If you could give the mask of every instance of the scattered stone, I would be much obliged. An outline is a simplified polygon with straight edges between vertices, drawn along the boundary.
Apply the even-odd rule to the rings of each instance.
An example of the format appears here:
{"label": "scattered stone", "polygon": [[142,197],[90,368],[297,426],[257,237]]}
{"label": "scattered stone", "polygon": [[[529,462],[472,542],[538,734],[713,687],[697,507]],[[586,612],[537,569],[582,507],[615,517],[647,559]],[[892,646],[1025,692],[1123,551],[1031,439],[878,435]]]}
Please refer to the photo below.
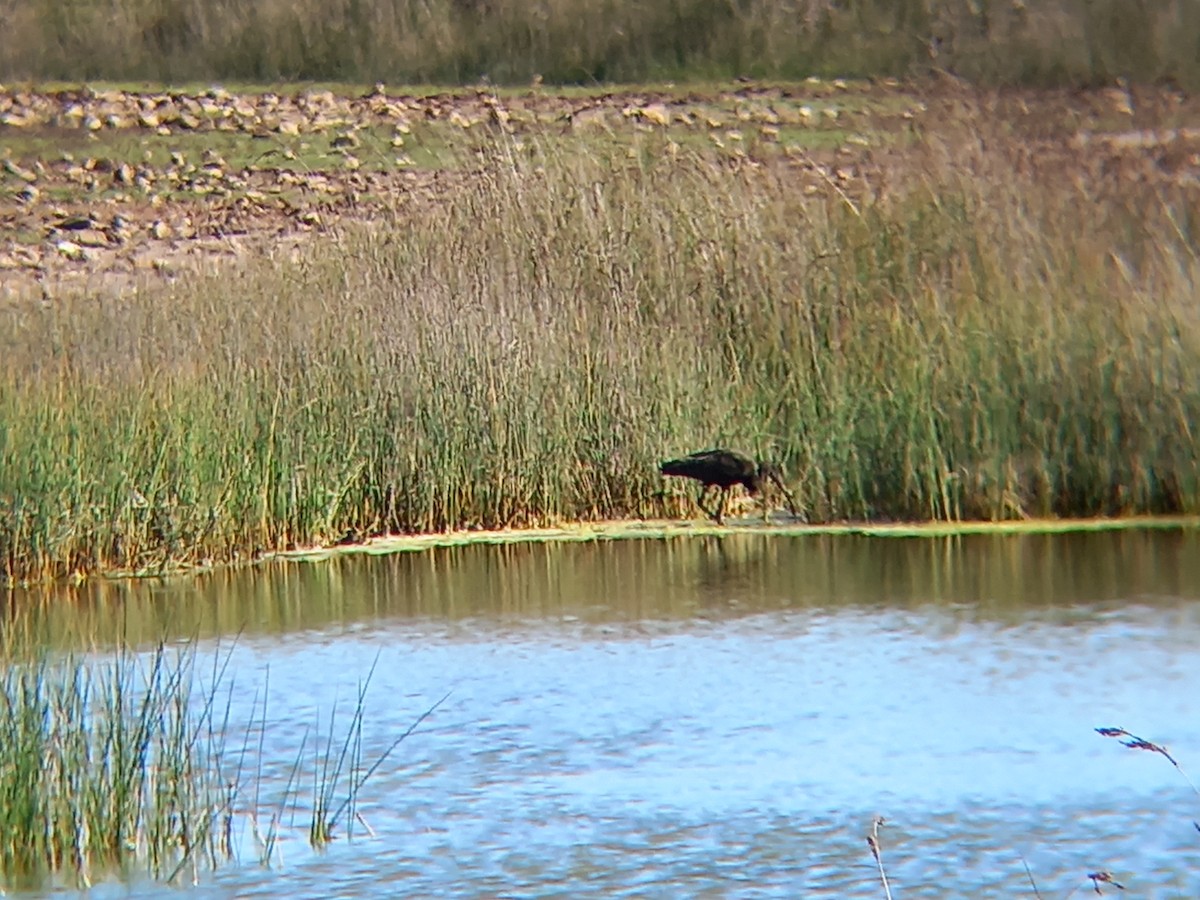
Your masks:
{"label": "scattered stone", "polygon": [[608,132],[612,132],[612,127],[609,121],[610,114],[608,108],[597,106],[573,112],[570,117],[570,126],[573,131],[585,131],[598,129]]}
{"label": "scattered stone", "polygon": [[4,159],[2,164],[5,171],[10,174],[26,182],[35,182],[38,176],[35,172],[24,168],[10,159]]}
{"label": "scattered stone", "polygon": [[32,247],[18,245],[12,248],[11,254],[11,258],[17,262],[21,267],[28,268],[40,268],[42,261],[42,254],[39,249]]}
{"label": "scattered stone", "polygon": [[58,230],[75,231],[80,231],[94,227],[95,221],[89,213],[85,215],[72,215],[61,217],[54,223],[52,227]]}
{"label": "scattered stone", "polygon": [[[179,262],[186,249],[202,259],[229,249],[231,235],[272,236],[330,225],[360,203],[370,207],[384,198],[409,204],[435,195],[470,172],[417,173],[409,147],[438,147],[449,138],[452,152],[469,161],[470,143],[455,147],[445,125],[464,130],[482,126],[514,134],[514,151],[530,133],[595,130],[625,138],[637,132],[663,132],[655,151],[679,157],[706,135],[714,157],[746,168],[779,161],[803,179],[796,189],[808,193],[869,190],[873,169],[863,161],[896,153],[885,132],[912,133],[909,123],[945,109],[935,92],[921,101],[892,80],[861,89],[856,82],[815,80],[785,87],[750,81],[698,98],[649,89],[580,99],[541,90],[499,96],[489,87],[452,94],[389,97],[383,83],[352,97],[321,90],[289,94],[235,94],[217,86],[200,93],[80,89],[54,93],[0,88],[0,123],[12,129],[75,129],[69,145],[86,147],[79,137],[92,141],[91,159],[85,153],[18,156],[19,141],[0,148],[0,258],[7,269],[28,259],[14,250],[21,235],[44,229],[49,237],[28,263],[50,271],[90,252],[105,268],[151,256]],[[1040,123],[1072,123],[1054,147],[1072,153],[1121,157],[1114,169],[1193,188],[1200,186],[1200,144],[1180,127],[1168,146],[1153,124],[1162,104],[1149,89],[1132,94],[1124,83],[1115,90],[1087,92],[1081,102],[1070,101],[1076,118],[1061,116],[1054,100],[1031,91],[1004,98],[1008,115]],[[190,164],[181,150],[170,151],[171,136],[189,130],[240,135],[233,167],[212,148]],[[873,129],[841,137],[838,148],[812,144],[800,149],[784,135],[798,126],[825,130]],[[1131,115],[1136,99],[1138,116],[1152,126],[1147,132],[1111,131],[1113,114]],[[885,110],[861,106],[855,98],[885,85],[894,101]],[[144,147],[138,163],[109,139],[109,132],[120,132],[123,144]],[[392,153],[358,152],[365,144],[375,150],[369,134]],[[1194,105],[1174,110],[1178,122],[1197,114]],[[63,209],[51,215],[47,197],[63,203]],[[251,135],[267,139],[246,153]],[[1125,165],[1136,153],[1147,157],[1135,166]]]}
{"label": "scattered stone", "polygon": [[72,261],[86,261],[89,257],[87,251],[77,243],[67,240],[60,240],[54,245],[57,252],[64,257]]}
{"label": "scattered stone", "polygon": [[123,243],[129,233],[131,224],[127,218],[119,213],[112,217],[107,233],[110,239],[115,243]]}
{"label": "scattered stone", "polygon": [[74,238],[74,242],[84,247],[90,247],[94,248],[107,247],[110,242],[108,237],[105,232],[96,228],[90,228],[76,234]]}
{"label": "scattered stone", "polygon": [[639,111],[641,119],[662,127],[666,127],[670,122],[670,114],[664,104],[656,103],[644,107]]}

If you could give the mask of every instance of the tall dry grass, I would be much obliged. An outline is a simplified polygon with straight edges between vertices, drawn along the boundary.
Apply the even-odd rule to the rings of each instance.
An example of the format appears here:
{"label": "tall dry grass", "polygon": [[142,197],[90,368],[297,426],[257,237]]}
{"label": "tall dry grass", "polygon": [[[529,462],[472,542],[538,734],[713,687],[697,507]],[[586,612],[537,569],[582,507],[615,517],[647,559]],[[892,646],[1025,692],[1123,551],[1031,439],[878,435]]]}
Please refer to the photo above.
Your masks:
{"label": "tall dry grass", "polygon": [[6,38],[0,45],[0,78],[323,80],[426,82],[473,82],[486,75],[496,82],[524,83],[538,73],[551,82],[583,83],[647,78],[904,74],[933,65],[991,82],[1081,84],[1123,77],[1146,80],[1171,78],[1185,84],[1200,85],[1200,0],[1054,0],[1050,3],[980,0],[679,0],[670,4],[587,0],[170,0],[0,0]]}
{"label": "tall dry grass", "polygon": [[269,262],[160,293],[84,296],[6,310],[0,333],[0,555],[8,578],[51,576],[115,566],[146,569],[346,536],[688,512],[684,499],[664,492],[655,464],[662,456],[717,443],[734,444],[781,462],[810,518],[938,518],[1200,512],[1200,453],[1192,425],[1200,419],[1200,337],[1196,197],[1103,172],[1029,166],[1025,148],[997,131],[933,141],[875,178],[875,196],[803,192],[789,166],[719,162],[649,136],[635,157],[580,141],[491,144],[479,172],[423,213],[343,233],[315,246],[300,263]]}

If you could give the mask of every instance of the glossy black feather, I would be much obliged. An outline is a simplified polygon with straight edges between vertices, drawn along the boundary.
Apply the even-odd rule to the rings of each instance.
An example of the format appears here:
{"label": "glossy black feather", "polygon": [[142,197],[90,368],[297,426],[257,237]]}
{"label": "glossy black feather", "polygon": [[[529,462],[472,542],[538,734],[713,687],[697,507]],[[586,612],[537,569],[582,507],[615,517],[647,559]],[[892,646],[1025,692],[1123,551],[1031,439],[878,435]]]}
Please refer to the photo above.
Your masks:
{"label": "glossy black feather", "polygon": [[756,493],[761,489],[764,470],[752,459],[735,451],[719,448],[696,452],[680,458],[665,461],[660,464],[660,471],[662,475],[691,478],[707,486],[715,486],[726,489],[741,483],[751,494]]}

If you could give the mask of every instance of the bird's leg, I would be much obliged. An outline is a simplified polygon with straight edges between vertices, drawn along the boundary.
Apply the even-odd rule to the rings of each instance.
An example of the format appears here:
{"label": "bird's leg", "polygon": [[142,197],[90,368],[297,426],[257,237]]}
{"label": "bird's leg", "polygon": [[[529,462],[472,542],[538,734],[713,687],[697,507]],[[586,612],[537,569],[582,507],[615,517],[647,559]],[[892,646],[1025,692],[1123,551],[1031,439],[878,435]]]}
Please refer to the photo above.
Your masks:
{"label": "bird's leg", "polygon": [[715,513],[711,514],[717,524],[722,526],[724,511],[728,495],[729,488],[721,488],[718,504]]}
{"label": "bird's leg", "polygon": [[[770,473],[770,479],[781,491],[787,500],[788,506],[790,511],[795,518],[804,519],[804,516],[798,511],[794,497],[784,484],[779,476],[774,473]],[[765,491],[764,493],[764,509],[765,507]]]}
{"label": "bird's leg", "polygon": [[695,501],[699,509],[707,516],[711,517],[712,513],[707,507],[704,502],[704,500],[712,486],[706,484],[701,486],[701,489]]}

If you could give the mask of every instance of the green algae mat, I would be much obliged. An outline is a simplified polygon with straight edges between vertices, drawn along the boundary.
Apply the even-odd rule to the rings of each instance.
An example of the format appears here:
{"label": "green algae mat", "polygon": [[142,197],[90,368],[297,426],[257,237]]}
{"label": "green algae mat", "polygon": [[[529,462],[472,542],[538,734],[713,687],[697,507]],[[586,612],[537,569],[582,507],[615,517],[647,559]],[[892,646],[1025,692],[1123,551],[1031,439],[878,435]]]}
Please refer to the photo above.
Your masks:
{"label": "green algae mat", "polygon": [[704,521],[632,520],[577,524],[551,528],[465,531],[380,537],[360,544],[291,550],[272,554],[267,559],[317,561],[345,554],[379,555],[454,546],[560,542],[567,543],[639,539],[675,539],[698,537],[745,535],[783,537],[853,535],[877,537],[938,538],[972,535],[1061,534],[1098,531],[1148,529],[1190,529],[1200,527],[1200,516],[1141,517],[1072,519],[1036,519],[992,522],[982,521],[907,523],[850,523],[808,524],[789,519],[773,519],[765,523],[761,518],[738,519],[720,525]]}

